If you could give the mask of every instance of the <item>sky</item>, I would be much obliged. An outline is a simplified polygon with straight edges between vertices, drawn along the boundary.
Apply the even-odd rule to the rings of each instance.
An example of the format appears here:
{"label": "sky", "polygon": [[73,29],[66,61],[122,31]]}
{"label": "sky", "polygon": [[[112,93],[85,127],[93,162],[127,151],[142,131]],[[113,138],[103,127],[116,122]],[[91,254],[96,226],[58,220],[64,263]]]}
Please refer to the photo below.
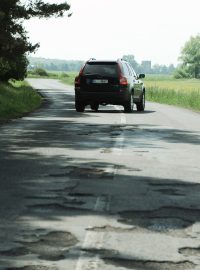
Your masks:
{"label": "sky", "polygon": [[[97,59],[116,59],[128,54],[134,55],[137,62],[141,63],[142,60],[151,60],[153,64],[177,64],[181,49],[191,36],[195,36],[200,33],[200,0],[70,0],[66,1],[71,5],[70,13],[73,13],[71,17],[56,18],[44,19],[32,19],[25,23],[31,43],[40,43],[40,48],[31,56],[39,57],[70,60],[87,60],[93,57]],[[62,3],[62,0],[47,0],[44,2],[55,3]]]}

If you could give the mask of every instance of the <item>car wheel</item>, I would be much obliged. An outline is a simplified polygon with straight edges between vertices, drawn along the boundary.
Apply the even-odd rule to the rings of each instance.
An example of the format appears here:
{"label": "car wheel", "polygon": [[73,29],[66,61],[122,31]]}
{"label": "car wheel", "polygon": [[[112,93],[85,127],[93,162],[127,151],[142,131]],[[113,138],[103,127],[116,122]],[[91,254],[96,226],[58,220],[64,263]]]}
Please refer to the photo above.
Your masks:
{"label": "car wheel", "polygon": [[93,111],[97,112],[99,108],[99,104],[97,103],[93,103],[95,104],[91,104],[90,106]]}
{"label": "car wheel", "polygon": [[75,108],[77,112],[84,112],[85,108],[85,106],[81,100],[77,97],[75,99]]}
{"label": "car wheel", "polygon": [[145,107],[145,93],[144,91],[140,102],[136,104],[137,108],[137,111],[144,111]]}
{"label": "car wheel", "polygon": [[133,97],[132,94],[129,100],[129,101],[124,104],[124,112],[127,113],[131,113],[133,110],[134,105],[133,98]]}

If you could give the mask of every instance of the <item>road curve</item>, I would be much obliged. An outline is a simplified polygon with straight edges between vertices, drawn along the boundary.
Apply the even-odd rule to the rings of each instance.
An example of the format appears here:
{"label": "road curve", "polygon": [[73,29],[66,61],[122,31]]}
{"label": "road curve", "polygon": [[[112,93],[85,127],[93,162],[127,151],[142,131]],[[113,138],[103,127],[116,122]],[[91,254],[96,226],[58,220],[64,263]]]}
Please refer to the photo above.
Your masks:
{"label": "road curve", "polygon": [[29,83],[41,92],[45,99],[43,106],[35,112],[25,117],[0,126],[0,214],[1,220],[0,229],[0,269],[51,270],[61,269],[88,270],[140,269],[155,270],[168,269],[172,270],[199,269],[200,265],[199,253],[200,231],[200,156],[200,113],[171,106],[147,102],[145,111],[124,114],[121,106],[101,106],[99,112],[92,112],[89,107],[82,113],[77,113],[74,108],[74,94],[73,87],[64,85],[55,80],[45,79],[29,79]]}

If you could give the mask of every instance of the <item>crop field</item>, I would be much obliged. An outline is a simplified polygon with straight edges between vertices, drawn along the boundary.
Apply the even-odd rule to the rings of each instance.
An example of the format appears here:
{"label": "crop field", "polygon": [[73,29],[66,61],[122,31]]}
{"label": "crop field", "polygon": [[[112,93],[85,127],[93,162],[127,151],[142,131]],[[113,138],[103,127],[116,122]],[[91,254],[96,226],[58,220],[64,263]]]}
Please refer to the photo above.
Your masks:
{"label": "crop field", "polygon": [[180,91],[190,91],[188,90],[196,91],[200,91],[200,80],[194,79],[174,79],[174,78],[170,76],[166,76],[162,75],[161,76],[155,75],[146,75],[145,82],[145,83],[148,87],[149,88],[153,87],[160,88],[175,90]]}
{"label": "crop field", "polygon": [[175,79],[170,76],[147,75],[144,81],[146,88],[146,96],[147,100],[151,101],[165,104],[174,105],[187,108],[194,110],[200,111],[200,80],[194,79]]}

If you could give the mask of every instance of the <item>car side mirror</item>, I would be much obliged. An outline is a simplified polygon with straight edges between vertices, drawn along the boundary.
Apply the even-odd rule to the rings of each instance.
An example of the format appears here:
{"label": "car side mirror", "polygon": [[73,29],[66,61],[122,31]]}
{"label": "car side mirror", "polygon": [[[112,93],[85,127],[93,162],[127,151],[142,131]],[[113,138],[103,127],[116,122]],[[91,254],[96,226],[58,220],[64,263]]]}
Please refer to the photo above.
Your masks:
{"label": "car side mirror", "polygon": [[145,74],[139,74],[138,76],[138,80],[139,79],[145,78]]}

